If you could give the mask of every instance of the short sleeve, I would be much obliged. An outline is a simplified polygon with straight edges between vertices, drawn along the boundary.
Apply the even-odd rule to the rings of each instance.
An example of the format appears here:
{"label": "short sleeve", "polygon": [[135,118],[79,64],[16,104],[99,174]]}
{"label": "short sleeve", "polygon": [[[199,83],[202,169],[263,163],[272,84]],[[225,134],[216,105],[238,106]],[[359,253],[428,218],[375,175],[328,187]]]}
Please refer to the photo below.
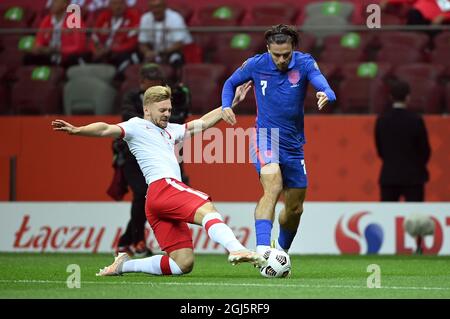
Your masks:
{"label": "short sleeve", "polygon": [[172,135],[175,141],[175,143],[179,143],[180,142],[184,139],[186,132],[186,124],[181,124],[169,123],[168,128],[168,129]]}
{"label": "short sleeve", "polygon": [[140,27],[140,29],[138,37],[138,42],[141,43],[150,43],[151,41],[150,30],[144,30],[152,27],[151,22],[150,16],[147,14],[145,14],[141,17],[139,29]]}
{"label": "short sleeve", "polygon": [[135,134],[135,126],[132,124],[131,119],[130,120],[117,124],[121,129],[122,133],[120,137],[121,138],[127,141],[128,140],[130,140]]}
{"label": "short sleeve", "polygon": [[171,37],[173,42],[181,42],[185,44],[189,44],[192,43],[192,38],[186,27],[183,17],[179,14],[175,12],[174,11],[172,15],[171,28],[173,29],[171,32]]}

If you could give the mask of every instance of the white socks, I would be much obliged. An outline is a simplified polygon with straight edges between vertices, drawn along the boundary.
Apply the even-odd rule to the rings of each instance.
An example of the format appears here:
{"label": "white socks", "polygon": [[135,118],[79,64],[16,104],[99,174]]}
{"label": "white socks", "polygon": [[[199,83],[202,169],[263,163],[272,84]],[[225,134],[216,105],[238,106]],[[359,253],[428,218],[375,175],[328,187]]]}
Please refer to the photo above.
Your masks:
{"label": "white socks", "polygon": [[234,234],[232,230],[224,223],[220,214],[216,212],[214,213],[209,213],[202,219],[202,224],[211,239],[225,247],[229,252],[234,251],[246,249],[237,239]]}
{"label": "white socks", "polygon": [[272,247],[268,246],[262,245],[257,245],[256,250],[257,253],[261,255],[265,255],[263,254],[270,248]]}
{"label": "white socks", "polygon": [[136,259],[127,261],[123,264],[122,271],[123,273],[132,272],[142,272],[155,275],[179,275],[183,274],[181,270],[174,260],[169,257],[165,255],[157,255],[141,259]]}

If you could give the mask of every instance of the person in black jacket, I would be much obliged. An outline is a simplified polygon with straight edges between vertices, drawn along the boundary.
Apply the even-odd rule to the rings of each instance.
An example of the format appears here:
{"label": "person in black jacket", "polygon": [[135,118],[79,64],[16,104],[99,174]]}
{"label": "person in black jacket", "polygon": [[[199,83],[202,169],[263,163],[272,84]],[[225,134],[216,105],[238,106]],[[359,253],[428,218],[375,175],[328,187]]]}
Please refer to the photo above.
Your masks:
{"label": "person in black jacket", "polygon": [[[118,139],[113,142],[113,146],[115,161],[115,165],[121,167],[124,179],[131,189],[133,196],[131,211],[131,217],[129,221],[125,232],[120,238],[117,246],[116,253],[121,252],[126,252],[130,255],[135,255],[141,257],[151,255],[152,253],[145,243],[145,227],[146,223],[145,208],[145,198],[147,190],[147,184],[135,158],[129,150],[125,142],[121,139]],[[122,120],[126,121],[134,117],[143,117],[143,97],[144,93],[149,87],[159,85],[166,86],[166,78],[162,70],[158,64],[150,63],[142,66],[140,70],[140,87],[136,89],[131,90],[124,95],[121,110],[122,116]],[[173,108],[170,120],[171,122],[180,124],[184,123],[188,115],[190,100],[190,93],[187,87],[181,84],[172,85],[172,102]],[[184,183],[188,182],[181,165],[182,178]]]}
{"label": "person in black jacket", "polygon": [[426,126],[421,115],[413,112],[406,109],[407,100],[410,90],[407,83],[400,81],[394,81],[391,85],[391,96],[393,101],[393,105],[392,109],[379,116],[376,121],[375,130],[375,136],[377,152],[383,163],[379,180],[381,191],[381,201],[399,201],[402,195],[406,201],[424,201],[424,187],[429,178],[427,166],[431,153]]}

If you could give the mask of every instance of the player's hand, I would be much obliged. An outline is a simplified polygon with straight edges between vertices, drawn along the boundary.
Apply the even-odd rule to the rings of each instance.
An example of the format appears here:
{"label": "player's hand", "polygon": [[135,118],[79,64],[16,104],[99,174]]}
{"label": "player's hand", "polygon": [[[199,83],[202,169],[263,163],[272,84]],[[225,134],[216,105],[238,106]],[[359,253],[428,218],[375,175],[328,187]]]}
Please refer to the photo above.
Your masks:
{"label": "player's hand", "polygon": [[329,101],[327,95],[323,92],[317,92],[316,95],[317,100],[318,98],[317,106],[318,104],[318,109],[321,110],[328,102]]}
{"label": "player's hand", "polygon": [[235,115],[233,111],[230,107],[229,107],[222,110],[222,119],[226,122],[231,125],[235,125],[236,124],[236,120]]}
{"label": "player's hand", "polygon": [[51,126],[52,124],[53,130],[57,131],[61,131],[65,132],[69,134],[76,134],[79,130],[79,128],[74,126],[71,124],[62,120],[57,119],[53,121],[52,120]]}
{"label": "player's hand", "polygon": [[244,84],[238,87],[237,87],[233,101],[232,106],[233,107],[240,103],[241,102],[245,99],[246,95],[251,88],[252,81],[249,81]]}

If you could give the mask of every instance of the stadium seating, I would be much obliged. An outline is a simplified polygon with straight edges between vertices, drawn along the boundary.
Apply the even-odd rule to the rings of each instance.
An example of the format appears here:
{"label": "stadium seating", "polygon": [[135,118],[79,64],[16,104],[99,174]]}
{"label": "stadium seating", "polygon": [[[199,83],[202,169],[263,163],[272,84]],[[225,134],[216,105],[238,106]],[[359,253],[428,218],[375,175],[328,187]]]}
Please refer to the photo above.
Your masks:
{"label": "stadium seating", "polygon": [[[449,78],[450,78],[450,58],[449,60],[450,45],[448,47],[442,46],[435,47],[435,49],[431,52],[430,57],[430,59],[431,63],[436,64],[440,64],[446,67],[445,76]],[[449,42],[450,43],[450,39]]]}
{"label": "stadium seating", "polygon": [[424,33],[412,32],[382,32],[377,35],[377,40],[381,47],[385,47],[385,46],[389,47],[393,45],[409,49],[410,52],[412,49],[423,50],[427,46],[429,41],[429,37]]}
{"label": "stadium seating", "polygon": [[413,63],[411,64],[402,65],[397,68],[395,72],[395,76],[404,79],[410,78],[427,79],[436,81],[440,80],[443,75],[446,67],[440,64],[420,63]]}
{"label": "stadium seating", "polygon": [[[360,63],[349,63],[345,64],[340,67],[340,73],[342,77],[347,79],[352,78],[364,78],[362,77],[375,78],[385,79],[391,75],[392,69],[392,65],[385,63],[380,63],[372,64],[369,62],[364,64]],[[373,68],[375,64],[375,70]]]}
{"label": "stadium seating", "polygon": [[15,75],[18,81],[13,84],[11,94],[11,101],[12,109],[14,114],[61,114],[61,83],[63,79],[64,72],[61,68],[44,66],[23,66],[18,68]]}
{"label": "stadium seating", "polygon": [[258,53],[265,52],[265,43],[263,37],[255,33],[226,33],[215,35],[212,45],[214,48],[211,59],[213,63],[218,63],[223,64],[227,67],[227,71],[229,72],[233,71],[236,67],[241,65],[244,61]]}
{"label": "stadium seating", "polygon": [[35,16],[33,9],[26,5],[14,4],[6,4],[2,3],[0,6],[0,28],[24,28],[29,27],[32,23]]}
{"label": "stadium seating", "polygon": [[[105,115],[113,113],[116,94],[116,90],[111,85],[96,77],[91,77],[86,76],[82,77],[77,77],[70,80],[64,85],[64,112],[66,115],[85,114]],[[91,93],[95,91],[95,95]]]}
{"label": "stadium seating", "polygon": [[353,32],[350,32],[343,35],[334,35],[326,37],[323,44],[323,50],[320,56],[320,61],[327,63],[336,63],[340,65],[344,63],[360,62],[368,60],[367,51],[368,46],[370,45],[372,36],[369,34]]}
{"label": "stadium seating", "polygon": [[225,73],[226,69],[224,65],[218,64],[201,63],[197,64],[187,64],[183,67],[182,76],[182,82],[190,88],[192,97],[192,103],[191,111],[195,114],[202,114],[220,105],[221,103],[221,93],[222,87],[225,77]]}
{"label": "stadium seating", "polygon": [[450,83],[447,83],[445,90],[446,105],[446,109],[444,110],[448,113],[446,114],[450,114]]}
{"label": "stadium seating", "polygon": [[116,73],[116,69],[112,65],[106,64],[86,64],[82,65],[77,65],[70,67],[67,71],[67,77],[70,81],[77,78],[94,77],[107,83],[111,83],[113,80]]}
{"label": "stadium seating", "polygon": [[316,2],[310,3],[305,6],[306,16],[308,18],[320,17],[325,16],[339,16],[345,20],[350,21],[351,16],[355,9],[354,3],[345,1],[344,2],[330,1],[320,1]]}
{"label": "stadium seating", "polygon": [[450,31],[444,31],[434,37],[433,44],[434,44],[434,48],[445,48],[449,50],[450,50]]}
{"label": "stadium seating", "polygon": [[425,57],[423,51],[419,50],[419,49],[401,45],[384,45],[376,55],[376,61],[389,63],[393,65],[398,65],[414,63],[420,63],[425,61]]}
{"label": "stadium seating", "polygon": [[340,109],[344,113],[381,113],[386,109],[388,100],[387,88],[385,85],[385,79],[390,75],[392,67],[388,64],[362,63],[363,64],[351,63],[341,67],[341,72],[343,79],[340,84],[338,92]]}
{"label": "stadium seating", "polygon": [[278,24],[282,23],[292,25],[290,24],[294,24],[295,19],[297,15],[297,11],[296,7],[292,6],[288,6],[282,3],[265,3],[257,4],[250,8],[249,20],[245,21],[245,24],[259,26],[269,26]]}
{"label": "stadium seating", "polygon": [[7,68],[5,65],[0,65],[0,114],[4,114],[8,112],[9,110],[9,103],[10,105],[9,97],[6,80]]}
{"label": "stadium seating", "polygon": [[[128,66],[124,73],[125,80],[121,83],[119,95],[121,97],[128,91],[134,89],[138,89],[140,85],[140,70],[143,65],[137,64],[133,64]],[[160,65],[166,78],[171,79],[174,73],[173,68],[169,65],[163,64],[165,65]]]}
{"label": "stadium seating", "polygon": [[245,12],[244,8],[239,5],[235,4],[226,4],[214,3],[198,9],[197,16],[198,24],[204,26],[235,26],[240,24]]}
{"label": "stadium seating", "polygon": [[443,112],[444,100],[444,92],[443,87],[434,80],[419,78],[406,78],[402,80],[404,80],[409,84],[410,88],[410,94],[409,99],[407,104],[407,108],[416,112],[432,114],[437,114]]}
{"label": "stadium seating", "polygon": [[[322,16],[310,17],[306,18],[302,26],[303,32],[311,34],[316,37],[316,38],[320,46],[322,42],[324,37],[331,36],[329,35],[344,34],[345,32],[345,27],[349,25],[349,22],[345,19],[339,16],[333,15],[329,16]],[[326,28],[323,27],[326,26]]]}
{"label": "stadium seating", "polygon": [[311,34],[303,33],[299,33],[299,50],[303,52],[308,53],[315,49],[316,43],[316,38]]}

